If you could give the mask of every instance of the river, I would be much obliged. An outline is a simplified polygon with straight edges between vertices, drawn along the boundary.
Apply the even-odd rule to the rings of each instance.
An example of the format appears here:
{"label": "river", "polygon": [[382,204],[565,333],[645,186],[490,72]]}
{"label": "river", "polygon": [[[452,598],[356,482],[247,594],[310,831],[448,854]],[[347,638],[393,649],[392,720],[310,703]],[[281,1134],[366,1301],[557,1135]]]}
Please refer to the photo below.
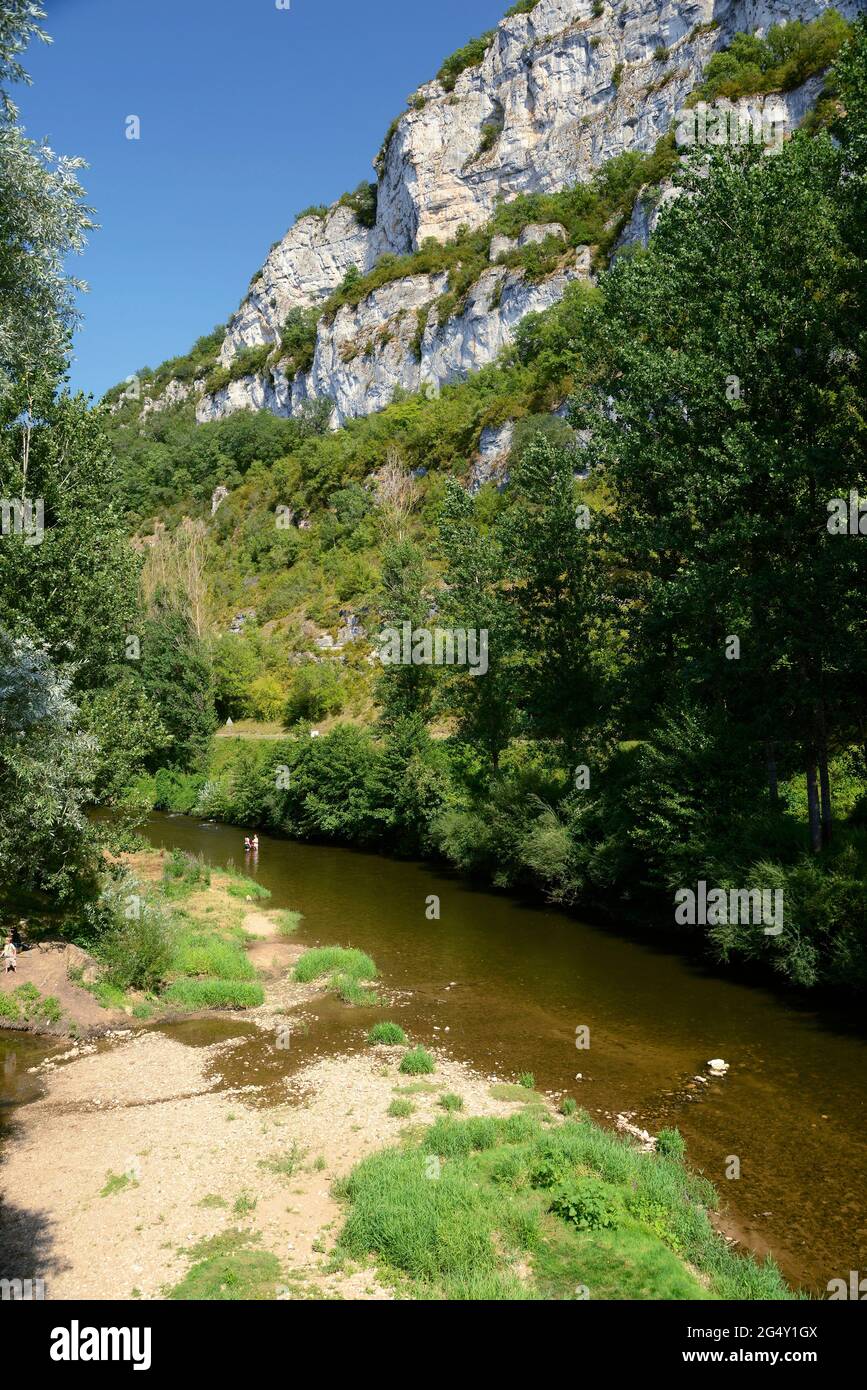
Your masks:
{"label": "river", "polygon": [[[376,959],[384,989],[396,997],[388,1011],[413,1037],[507,1080],[531,1071],[538,1089],[566,1092],[603,1124],[622,1111],[653,1131],[676,1124],[687,1142],[689,1161],[718,1185],[729,1230],[758,1253],[772,1252],[789,1281],[822,1296],[829,1280],[867,1269],[867,1043],[861,1010],[827,1012],[783,994],[727,977],[659,945],[583,923],[561,912],[480,890],[426,865],[262,836],[258,860],[246,869],[273,893],[269,906],[303,911],[300,942],[358,946]],[[214,866],[244,867],[243,835],[230,827],[155,813],[144,828],[153,845],[201,853]],[[331,1005],[323,1011],[316,1048],[358,1047],[370,1013]],[[721,1057],[731,1065],[725,1078],[706,1081],[708,1059]],[[576,1029],[589,1029],[589,1049],[576,1049]],[[428,917],[431,898],[439,899],[439,920]],[[6,1034],[6,1057],[20,1045]]]}

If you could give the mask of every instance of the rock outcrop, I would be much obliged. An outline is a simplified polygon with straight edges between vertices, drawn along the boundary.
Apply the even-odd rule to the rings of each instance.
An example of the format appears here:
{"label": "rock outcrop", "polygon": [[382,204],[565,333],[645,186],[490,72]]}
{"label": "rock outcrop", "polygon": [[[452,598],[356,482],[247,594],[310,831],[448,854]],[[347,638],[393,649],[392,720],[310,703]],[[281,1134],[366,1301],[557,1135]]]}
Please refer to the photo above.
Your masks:
{"label": "rock outcrop", "polygon": [[[499,201],[527,193],[552,192],[589,179],[609,159],[630,150],[649,152],[679,117],[710,56],[738,31],[761,31],[788,19],[814,20],[828,8],[826,0],[624,0],[613,5],[592,0],[541,0],[528,12],[509,16],[498,24],[481,62],[462,71],[452,85],[431,80],[414,93],[375,162],[378,180],[375,223],[364,226],[351,205],[341,202],[326,212],[304,215],[273,248],[229,325],[220,352],[220,364],[231,371],[240,351],[275,345],[272,362],[205,395],[202,383],[172,383],[162,397],[144,403],[149,411],[194,396],[198,421],[209,421],[246,407],[291,416],[313,399],[333,402],[332,424],[385,407],[399,390],[436,389],[494,360],[522,316],[556,302],[570,280],[589,273],[589,251],[537,284],[501,266],[486,271],[448,320],[441,323],[433,305],[447,290],[446,275],[409,275],[391,281],[318,323],[312,366],[288,378],[277,346],[288,313],[322,306],[352,268],[367,274],[385,253],[409,255],[430,238],[442,243],[490,221]],[[647,241],[669,192],[655,190],[639,201],[618,245]],[[821,75],[778,99],[788,130],[798,125],[823,85]],[[535,240],[566,238],[562,226],[544,224],[526,228],[518,238],[495,237],[491,261]],[[863,0],[837,0],[837,8],[850,19],[864,8]]]}

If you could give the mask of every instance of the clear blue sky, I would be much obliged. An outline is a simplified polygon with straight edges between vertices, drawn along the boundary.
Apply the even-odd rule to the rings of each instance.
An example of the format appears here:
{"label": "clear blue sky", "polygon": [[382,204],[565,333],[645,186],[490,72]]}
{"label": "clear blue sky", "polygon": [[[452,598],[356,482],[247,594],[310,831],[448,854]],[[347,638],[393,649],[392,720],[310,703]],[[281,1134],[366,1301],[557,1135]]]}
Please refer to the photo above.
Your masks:
{"label": "clear blue sky", "polygon": [[[15,93],[30,136],[46,136],[57,151],[86,158],[84,183],[100,224],[84,254],[69,265],[91,285],[81,302],[84,323],[76,336],[71,385],[97,395],[135,370],[183,352],[236,308],[254,272],[303,206],[330,201],[372,174],[371,163],[391,119],[405,108],[407,94],[434,75],[443,57],[502,18],[509,0],[291,0],[291,10],[278,9],[274,0],[42,0],[53,45],[34,44],[24,59],[35,84]],[[141,117],[141,140],[125,139],[125,119],[132,114]]]}

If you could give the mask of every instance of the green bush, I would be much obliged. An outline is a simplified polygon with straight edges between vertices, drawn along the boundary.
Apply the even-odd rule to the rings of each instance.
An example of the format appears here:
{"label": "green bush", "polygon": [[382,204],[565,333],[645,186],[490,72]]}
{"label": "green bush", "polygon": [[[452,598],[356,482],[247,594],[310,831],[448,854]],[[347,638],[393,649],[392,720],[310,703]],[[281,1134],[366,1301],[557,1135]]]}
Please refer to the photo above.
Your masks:
{"label": "green bush", "polygon": [[400,1026],[392,1022],[384,1021],[373,1026],[368,1033],[367,1038],[369,1044],[373,1045],[377,1044],[394,1045],[404,1044],[406,1040],[406,1034]]}
{"label": "green bush", "polygon": [[447,92],[453,91],[460,75],[469,68],[477,66],[483,61],[494,37],[494,31],[487,31],[486,33],[464,45],[443,62],[436,76]]}
{"label": "green bush", "polygon": [[674,1160],[681,1161],[685,1158],[686,1146],[682,1136],[677,1128],[666,1128],[661,1130],[657,1138],[656,1152],[663,1156]]}
{"label": "green bush", "polygon": [[116,889],[111,892],[112,923],[96,944],[96,953],[103,967],[105,981],[119,990],[153,990],[164,979],[170,968],[173,954],[173,938],[171,924],[162,909],[141,897],[135,885],[127,884],[128,891]]}
{"label": "green bush", "polygon": [[417,1045],[414,1049],[407,1051],[402,1058],[399,1069],[402,1074],[413,1075],[431,1074],[436,1070],[434,1058],[423,1046]]}
{"label": "green bush", "polygon": [[300,721],[316,723],[330,715],[341,712],[343,698],[340,677],[333,665],[324,663],[310,663],[298,668],[293,676],[290,692],[284,708],[283,719],[285,726],[291,727]]}
{"label": "green bush", "polygon": [[782,90],[787,91],[801,85],[809,77],[832,65],[852,28],[834,8],[827,10],[815,20],[806,24],[798,20],[771,26],[764,39],[756,34],[737,33],[728,48],[711,56],[706,67],[703,81],[690,98],[690,105],[699,99],[712,101],[719,97],[735,100],[741,97]]}
{"label": "green bush", "polygon": [[617,1211],[606,1185],[597,1178],[589,1176],[570,1180],[562,1185],[554,1192],[548,1209],[579,1229],[596,1230],[615,1227],[617,1223]]}

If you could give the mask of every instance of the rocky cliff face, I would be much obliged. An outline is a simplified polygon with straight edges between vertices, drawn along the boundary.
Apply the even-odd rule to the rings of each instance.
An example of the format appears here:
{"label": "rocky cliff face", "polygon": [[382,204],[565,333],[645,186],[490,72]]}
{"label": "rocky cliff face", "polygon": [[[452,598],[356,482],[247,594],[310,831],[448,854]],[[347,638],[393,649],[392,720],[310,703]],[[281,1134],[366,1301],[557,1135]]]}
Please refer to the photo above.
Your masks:
{"label": "rocky cliff face", "polygon": [[[288,312],[321,305],[353,266],[365,274],[385,252],[408,254],[430,237],[442,243],[489,220],[499,199],[534,192],[551,192],[589,178],[605,161],[628,150],[650,151],[676,118],[714,50],[726,45],[737,30],[762,30],[788,19],[814,20],[829,6],[822,0],[625,0],[593,15],[593,0],[541,0],[530,12],[502,20],[481,63],[462,72],[451,90],[431,81],[415,92],[376,162],[379,177],[376,225],[364,227],[350,206],[335,205],[326,215],[303,216],[271,252],[227,330],[219,361],[229,369],[241,350],[277,343]],[[246,407],[293,415],[313,398],[333,401],[333,424],[385,407],[398,389],[434,389],[494,360],[524,315],[556,302],[571,279],[589,274],[589,254],[582,249],[542,283],[530,283],[522,273],[491,266],[452,317],[440,324],[432,304],[446,290],[445,275],[410,275],[375,289],[364,301],[319,321],[312,367],[288,380],[277,351],[267,369],[241,376],[208,396],[196,382],[197,418],[205,422]],[[798,124],[821,86],[820,78],[782,99],[789,129]],[[624,240],[646,240],[658,215],[658,202],[637,205]],[[851,18],[863,8],[862,0],[838,0],[836,8]]]}

